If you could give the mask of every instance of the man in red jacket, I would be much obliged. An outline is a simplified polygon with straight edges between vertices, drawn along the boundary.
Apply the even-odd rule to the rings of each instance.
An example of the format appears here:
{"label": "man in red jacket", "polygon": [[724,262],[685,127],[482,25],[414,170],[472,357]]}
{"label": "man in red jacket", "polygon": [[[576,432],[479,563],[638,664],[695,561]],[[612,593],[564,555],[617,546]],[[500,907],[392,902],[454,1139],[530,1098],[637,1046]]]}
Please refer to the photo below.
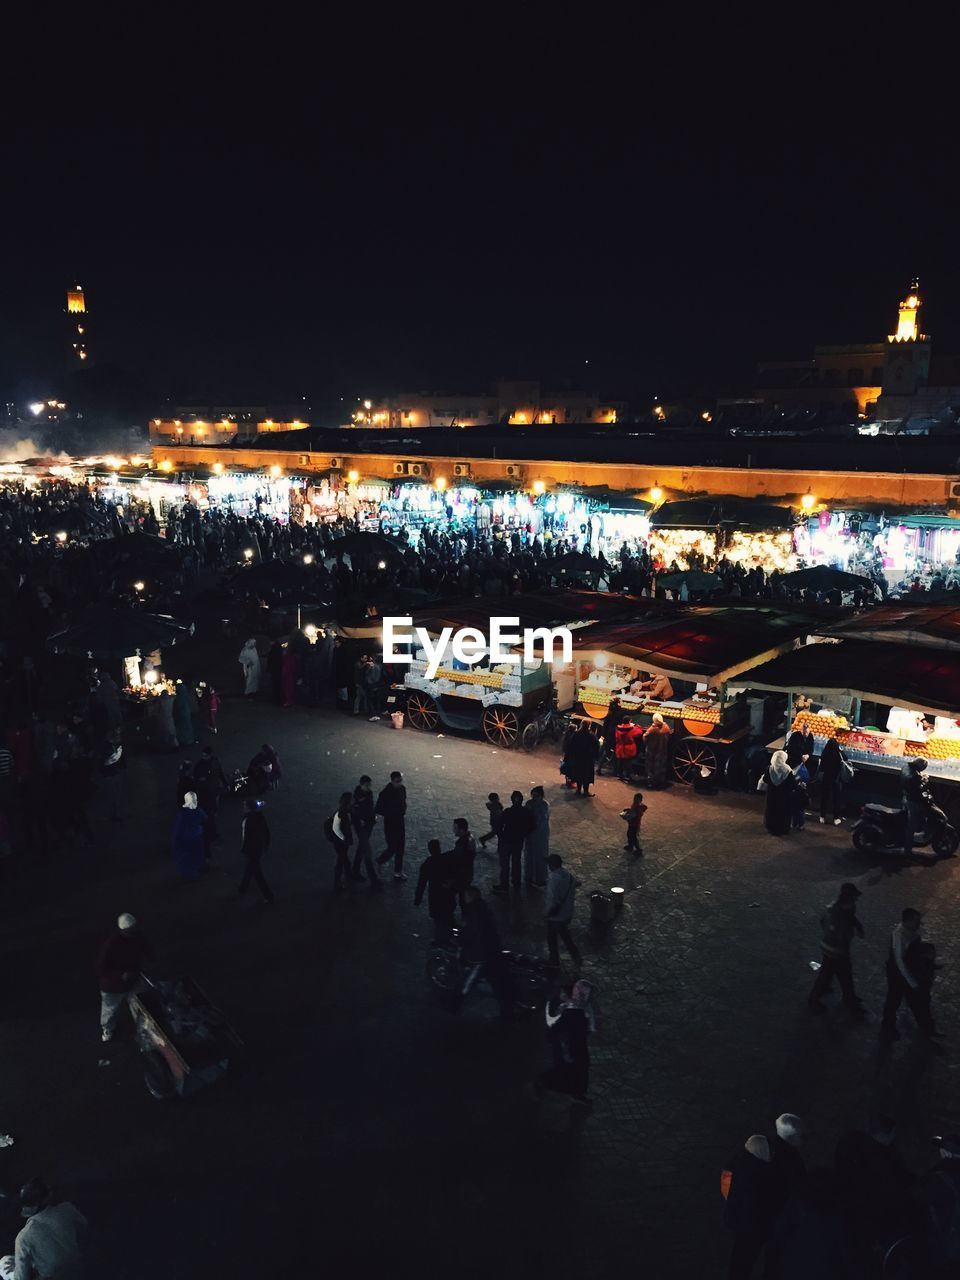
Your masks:
{"label": "man in red jacket", "polygon": [[140,931],[135,917],[128,912],[118,916],[117,927],[105,941],[98,958],[98,976],[101,995],[101,1040],[106,1043],[113,1038],[118,1014],[122,1004],[129,1001],[133,993],[145,989],[141,971],[145,963],[153,958],[153,950],[149,942]]}

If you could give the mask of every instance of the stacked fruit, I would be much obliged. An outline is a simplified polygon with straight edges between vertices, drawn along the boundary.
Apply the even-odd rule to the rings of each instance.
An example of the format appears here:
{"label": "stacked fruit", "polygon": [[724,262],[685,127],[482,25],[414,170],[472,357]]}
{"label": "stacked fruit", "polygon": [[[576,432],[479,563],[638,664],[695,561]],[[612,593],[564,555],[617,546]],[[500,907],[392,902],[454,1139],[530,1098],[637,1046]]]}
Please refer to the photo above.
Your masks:
{"label": "stacked fruit", "polygon": [[849,725],[845,717],[834,713],[824,712],[814,714],[808,711],[801,711],[795,717],[792,729],[811,733],[815,736],[824,737],[836,737],[840,731],[848,729]]}
{"label": "stacked fruit", "polygon": [[720,712],[718,707],[699,707],[688,703],[682,710],[682,718],[686,721],[691,721],[715,724],[720,724]]}
{"label": "stacked fruit", "polygon": [[582,685],[580,692],[580,702],[593,705],[608,705],[611,700],[611,694],[609,690],[589,685]]}
{"label": "stacked fruit", "polygon": [[908,742],[905,749],[905,755],[918,756],[929,759],[943,760],[960,759],[960,740],[933,736],[922,743],[918,742]]}
{"label": "stacked fruit", "polygon": [[437,679],[447,679],[457,683],[476,685],[499,689],[503,687],[503,676],[486,672],[469,672],[453,670],[440,669],[437,674]]}

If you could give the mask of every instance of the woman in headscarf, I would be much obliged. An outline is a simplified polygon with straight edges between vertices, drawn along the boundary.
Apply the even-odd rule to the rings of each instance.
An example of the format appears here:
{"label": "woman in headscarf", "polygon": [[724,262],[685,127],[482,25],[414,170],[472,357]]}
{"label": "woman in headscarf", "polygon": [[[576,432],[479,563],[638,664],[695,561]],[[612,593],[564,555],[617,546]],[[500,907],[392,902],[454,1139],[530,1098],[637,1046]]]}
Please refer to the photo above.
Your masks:
{"label": "woman in headscarf", "polygon": [[652,718],[652,722],[643,735],[647,782],[654,788],[662,788],[665,784],[670,755],[670,739],[672,734],[661,713],[656,711]]}
{"label": "woman in headscarf", "polygon": [[566,772],[568,779],[576,785],[577,795],[582,794],[589,797],[593,794],[589,789],[595,778],[595,766],[599,751],[598,739],[585,725],[581,725],[565,745]]}
{"label": "woman in headscarf", "polygon": [[259,689],[261,666],[255,639],[251,638],[245,644],[240,652],[238,659],[243,670],[245,684],[244,693],[246,697],[255,697]]}
{"label": "woman in headscarf", "polygon": [[821,755],[818,773],[821,785],[820,824],[827,822],[828,812],[832,812],[833,825],[840,825],[842,821],[842,786],[844,773],[850,773],[843,768],[847,762],[839,743],[836,738],[832,737],[827,739]]}
{"label": "woman in headscarf", "polygon": [[185,795],[182,807],[175,822],[172,838],[172,848],[178,871],[184,880],[198,880],[204,871],[207,850],[205,834],[208,820],[205,812],[198,807],[196,794],[191,791]]}
{"label": "woman in headscarf", "polygon": [[534,1088],[539,1095],[546,1090],[569,1094],[575,1102],[586,1104],[589,1075],[588,1037],[596,1025],[591,1004],[592,986],[589,982],[581,980],[562,991],[559,1003],[552,1009],[548,1002],[545,1013],[554,1064],[536,1080]]}
{"label": "woman in headscarf", "polygon": [[768,831],[774,835],[785,835],[790,831],[794,790],[798,785],[797,780],[789,764],[786,751],[780,750],[773,753],[768,767],[758,784],[758,789],[766,792],[765,824]]}
{"label": "woman in headscarf", "polygon": [[179,746],[184,747],[193,745],[195,741],[195,735],[191,701],[188,686],[181,680],[177,680],[173,711],[177,741]]}

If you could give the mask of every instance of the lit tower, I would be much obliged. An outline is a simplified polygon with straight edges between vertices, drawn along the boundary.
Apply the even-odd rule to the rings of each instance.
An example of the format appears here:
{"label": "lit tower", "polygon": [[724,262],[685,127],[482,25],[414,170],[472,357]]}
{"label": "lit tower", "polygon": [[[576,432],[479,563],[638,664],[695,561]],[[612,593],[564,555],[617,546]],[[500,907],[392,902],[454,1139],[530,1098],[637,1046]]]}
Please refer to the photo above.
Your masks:
{"label": "lit tower", "polygon": [[87,338],[88,318],[82,286],[78,284],[67,292],[67,305],[66,310],[69,320],[72,356],[71,363],[85,363],[89,357]]}
{"label": "lit tower", "polygon": [[919,278],[914,277],[907,297],[900,302],[899,306],[897,330],[895,334],[889,336],[889,342],[908,342],[925,341],[925,336],[920,331],[920,313],[922,302],[919,293]]}
{"label": "lit tower", "polygon": [[[931,342],[929,337],[920,331],[920,316],[922,301],[919,292],[919,281],[915,276],[907,296],[899,303],[897,329],[895,334],[888,335],[888,344],[884,360],[882,393],[884,397],[912,396],[928,383],[931,354]],[[895,403],[891,400],[887,406],[893,412]]]}

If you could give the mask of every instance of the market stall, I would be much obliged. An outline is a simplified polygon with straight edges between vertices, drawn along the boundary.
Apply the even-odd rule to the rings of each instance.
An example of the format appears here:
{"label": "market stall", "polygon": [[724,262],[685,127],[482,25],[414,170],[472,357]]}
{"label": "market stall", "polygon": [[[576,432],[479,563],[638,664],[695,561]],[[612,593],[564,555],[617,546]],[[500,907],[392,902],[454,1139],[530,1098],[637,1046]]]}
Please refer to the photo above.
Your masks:
{"label": "market stall", "polygon": [[695,607],[665,616],[655,614],[637,622],[588,627],[574,637],[573,653],[576,676],[576,715],[599,730],[614,704],[634,722],[646,726],[658,712],[673,730],[673,771],[678,781],[690,784],[701,770],[732,782],[742,770],[738,750],[750,733],[749,708],[744,689],[743,672],[795,647],[811,629],[809,618],[771,608]]}
{"label": "market stall", "polygon": [[766,571],[788,572],[798,566],[793,537],[794,517],[790,509],[741,499],[688,499],[665,503],[650,515],[649,551],[659,569],[714,568],[721,559],[750,568],[759,567]]}
{"label": "market stall", "polygon": [[798,553],[809,565],[828,564],[854,572],[867,572],[874,568],[881,570],[891,588],[917,576],[926,581],[939,572],[947,577],[960,571],[960,520],[940,512],[879,513],[861,509],[825,509],[798,525],[795,541]]}
{"label": "market stall", "polygon": [[828,738],[836,738],[851,761],[869,769],[899,771],[908,757],[924,757],[932,776],[960,782],[960,652],[907,643],[877,643],[862,639],[812,644],[751,670],[748,681],[752,689],[784,693],[788,696],[787,724],[814,735],[816,754],[820,754]]}

